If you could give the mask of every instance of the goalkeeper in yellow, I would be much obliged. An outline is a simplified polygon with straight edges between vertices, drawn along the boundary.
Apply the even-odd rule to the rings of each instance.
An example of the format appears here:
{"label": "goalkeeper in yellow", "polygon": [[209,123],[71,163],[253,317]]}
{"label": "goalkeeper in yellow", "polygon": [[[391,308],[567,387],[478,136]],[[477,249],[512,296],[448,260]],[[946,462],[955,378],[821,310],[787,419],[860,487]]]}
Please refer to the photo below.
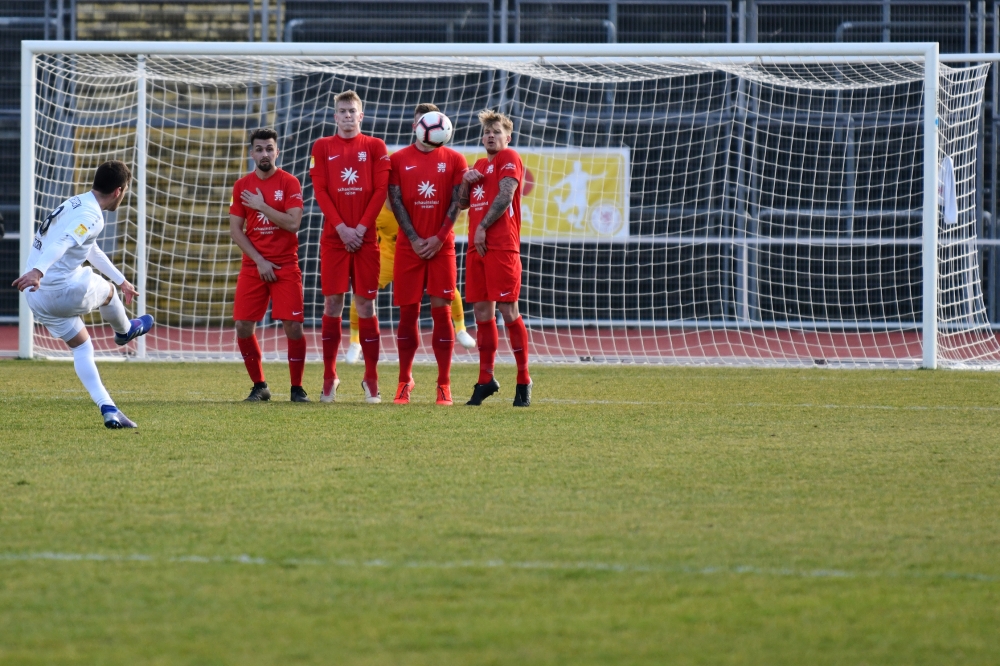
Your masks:
{"label": "goalkeeper in yellow", "polygon": [[[393,280],[393,267],[397,236],[399,232],[397,220],[386,202],[376,220],[376,232],[380,253],[380,272],[378,286],[379,290],[386,288]],[[457,288],[451,307],[457,342],[467,349],[476,348],[476,341],[466,330],[462,298]],[[350,344],[346,354],[346,361],[353,364],[358,362],[362,354],[357,311],[352,298],[350,309]]]}

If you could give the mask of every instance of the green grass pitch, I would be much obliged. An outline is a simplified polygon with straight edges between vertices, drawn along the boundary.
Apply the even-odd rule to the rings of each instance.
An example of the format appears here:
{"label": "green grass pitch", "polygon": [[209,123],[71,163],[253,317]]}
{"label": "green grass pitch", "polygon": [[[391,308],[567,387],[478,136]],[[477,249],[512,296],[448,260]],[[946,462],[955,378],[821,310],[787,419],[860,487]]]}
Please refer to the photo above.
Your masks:
{"label": "green grass pitch", "polygon": [[[415,405],[363,404],[358,366],[343,366],[340,404],[288,404],[285,366],[266,367],[276,397],[271,404],[242,404],[250,385],[240,364],[100,364],[105,383],[124,411],[141,425],[138,432],[107,432],[68,363],[3,361],[0,372],[0,664],[842,664],[997,663],[1000,645],[1000,378],[990,373],[553,366],[535,366],[533,407],[512,409],[514,368],[499,368],[502,394],[479,409],[433,405],[434,368],[418,365]],[[476,368],[455,367],[455,399],[467,399]],[[308,365],[305,388],[318,399],[321,367]],[[395,387],[395,366],[382,367],[383,393]]]}

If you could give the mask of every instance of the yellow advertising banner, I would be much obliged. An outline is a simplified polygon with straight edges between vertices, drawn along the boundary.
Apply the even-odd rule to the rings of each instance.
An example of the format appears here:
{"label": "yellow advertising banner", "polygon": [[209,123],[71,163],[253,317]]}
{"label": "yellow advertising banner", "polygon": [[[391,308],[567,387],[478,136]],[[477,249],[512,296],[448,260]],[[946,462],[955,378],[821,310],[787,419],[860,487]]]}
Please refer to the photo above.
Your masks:
{"label": "yellow advertising banner", "polygon": [[[525,170],[521,200],[522,240],[605,240],[629,238],[629,185],[630,173],[629,152],[627,148],[538,148],[514,147],[522,158]],[[451,146],[468,160],[470,167],[486,155],[482,147]],[[464,210],[455,226],[455,236],[462,238],[468,235],[468,215]],[[390,146],[390,153],[403,147]]]}

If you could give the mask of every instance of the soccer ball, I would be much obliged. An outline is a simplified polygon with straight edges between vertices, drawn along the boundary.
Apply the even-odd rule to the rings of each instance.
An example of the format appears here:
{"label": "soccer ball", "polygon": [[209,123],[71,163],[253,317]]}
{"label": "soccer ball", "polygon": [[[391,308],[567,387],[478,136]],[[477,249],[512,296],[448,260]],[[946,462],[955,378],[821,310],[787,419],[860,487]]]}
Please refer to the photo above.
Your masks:
{"label": "soccer ball", "polygon": [[452,138],[453,130],[452,124],[449,118],[445,114],[438,112],[432,111],[423,115],[418,122],[414,130],[417,139],[423,143],[430,146],[437,147],[444,145]]}

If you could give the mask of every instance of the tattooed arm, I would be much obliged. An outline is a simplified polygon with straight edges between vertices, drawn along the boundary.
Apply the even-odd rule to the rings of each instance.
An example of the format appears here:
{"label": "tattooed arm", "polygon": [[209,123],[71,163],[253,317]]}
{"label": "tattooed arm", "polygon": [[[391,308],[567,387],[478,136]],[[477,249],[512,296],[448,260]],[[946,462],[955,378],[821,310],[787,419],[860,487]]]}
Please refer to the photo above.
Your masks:
{"label": "tattooed arm", "polygon": [[487,250],[486,241],[486,230],[501,218],[512,202],[514,193],[519,184],[518,179],[507,177],[501,180],[498,195],[477,227],[473,241],[477,251],[481,256],[485,256]]}
{"label": "tattooed arm", "polygon": [[459,186],[458,201],[460,209],[464,210],[470,208],[470,192],[472,184],[482,179],[484,175],[475,169],[469,169],[463,176],[462,181]]}
{"label": "tattooed arm", "polygon": [[503,214],[511,204],[513,200],[513,196],[519,183],[516,178],[506,177],[501,180],[499,187],[499,193],[484,217],[479,224],[479,228],[486,229],[493,225]]}
{"label": "tattooed arm", "polygon": [[408,213],[405,208],[402,197],[401,188],[399,185],[389,185],[388,190],[388,197],[391,208],[396,218],[400,228],[410,241],[414,245],[421,240],[414,227]]}

